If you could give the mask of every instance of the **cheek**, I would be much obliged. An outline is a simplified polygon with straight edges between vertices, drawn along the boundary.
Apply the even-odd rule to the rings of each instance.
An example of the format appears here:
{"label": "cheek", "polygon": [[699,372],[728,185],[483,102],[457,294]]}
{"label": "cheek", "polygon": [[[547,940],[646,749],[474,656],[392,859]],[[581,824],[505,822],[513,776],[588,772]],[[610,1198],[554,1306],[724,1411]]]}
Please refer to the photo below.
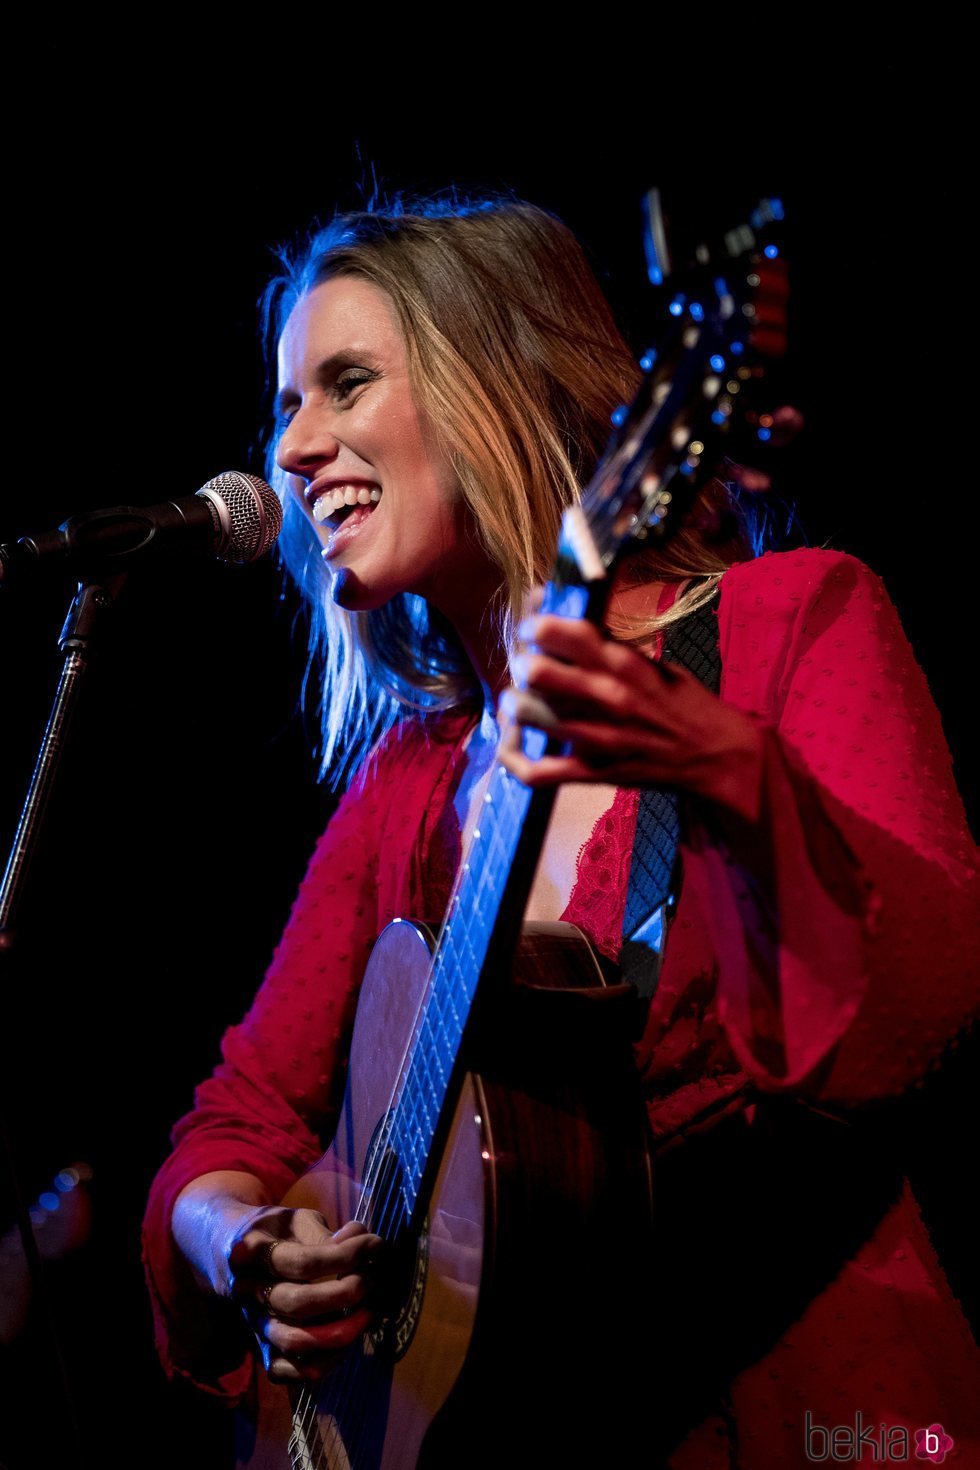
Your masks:
{"label": "cheek", "polygon": [[413,497],[413,509],[429,530],[441,525],[449,527],[462,502],[462,493],[452,460],[424,419],[413,409],[396,417],[391,424],[402,452],[400,460],[405,475],[399,477]]}
{"label": "cheek", "polygon": [[459,516],[460,502],[453,502],[437,487],[429,487],[428,493],[419,497],[411,509],[411,532],[416,544],[420,541],[434,547],[442,547],[456,540]]}

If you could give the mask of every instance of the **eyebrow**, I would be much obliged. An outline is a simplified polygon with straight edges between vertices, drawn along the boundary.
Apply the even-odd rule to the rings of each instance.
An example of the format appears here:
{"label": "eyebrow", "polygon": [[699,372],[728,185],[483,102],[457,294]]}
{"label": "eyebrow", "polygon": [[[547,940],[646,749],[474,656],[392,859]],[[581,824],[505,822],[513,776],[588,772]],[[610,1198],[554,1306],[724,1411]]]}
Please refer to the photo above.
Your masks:
{"label": "eyebrow", "polygon": [[[371,366],[376,369],[379,362],[375,353],[362,348],[347,348],[332,354],[318,363],[315,372],[315,379],[321,386],[333,380],[336,375],[346,367]],[[294,388],[286,387],[275,394],[274,409],[277,414],[281,413],[284,407],[298,401],[301,396]]]}

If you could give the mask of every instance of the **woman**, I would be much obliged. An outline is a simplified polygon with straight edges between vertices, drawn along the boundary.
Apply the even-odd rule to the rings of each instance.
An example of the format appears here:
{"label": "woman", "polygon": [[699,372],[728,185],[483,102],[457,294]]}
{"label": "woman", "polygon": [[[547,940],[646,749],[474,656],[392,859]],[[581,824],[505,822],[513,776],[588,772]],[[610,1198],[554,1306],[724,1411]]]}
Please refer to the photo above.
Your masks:
{"label": "woman", "polygon": [[[175,1149],[153,1185],[144,1238],[164,1364],[234,1398],[252,1373],[239,1305],[255,1329],[265,1367],[280,1382],[318,1376],[369,1324],[372,1236],[351,1222],[332,1235],[316,1214],[277,1207],[292,1180],[318,1158],[336,1115],[360,976],[376,932],[395,915],[439,912],[504,719],[501,759],[521,781],[562,787],[526,916],[570,919],[611,959],[619,956],[640,789],[666,787],[681,792],[683,882],[637,1058],[657,1149],[664,1298],[679,1375],[650,1446],[676,1466],[802,1464],[804,1435],[869,1419],[912,1429],[942,1419],[958,1443],[969,1442],[970,1335],[933,1254],[909,1191],[868,1159],[889,1139],[888,1108],[918,1085],[976,1006],[968,932],[976,922],[976,867],[934,706],[880,582],[853,558],[813,550],[752,558],[744,529],[709,545],[693,526],[616,578],[607,621],[614,638],[567,619],[534,616],[514,632],[531,586],[546,580],[561,517],[603,445],[612,408],[631,395],[638,375],[577,242],[556,218],[520,201],[493,200],[342,217],[313,241],[269,294],[281,406],[274,451],[287,510],[286,557],[311,600],[325,668],[323,767],[361,766],[313,857],[285,934],[251,1011],[223,1040],[223,1061],[174,1132]],[[718,597],[719,694],[682,669],[656,663],[664,633]],[[545,722],[568,744],[568,755],[528,762],[514,731]],[[813,1199],[818,1169],[852,1194],[848,1210]],[[743,1201],[719,1229],[719,1200]],[[780,1248],[794,1269],[771,1267]]]}

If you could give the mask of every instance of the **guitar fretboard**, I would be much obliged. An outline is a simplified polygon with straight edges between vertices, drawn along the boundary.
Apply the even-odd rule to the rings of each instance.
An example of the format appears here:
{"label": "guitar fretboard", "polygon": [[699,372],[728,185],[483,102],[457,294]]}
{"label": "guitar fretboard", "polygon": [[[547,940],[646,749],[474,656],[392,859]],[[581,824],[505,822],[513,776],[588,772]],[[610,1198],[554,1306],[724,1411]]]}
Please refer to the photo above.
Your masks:
{"label": "guitar fretboard", "polygon": [[[487,959],[498,939],[506,954],[517,936],[553,802],[554,792],[529,789],[496,762],[453,889],[434,956],[426,995],[408,1051],[401,1085],[389,1124],[388,1141],[401,1165],[401,1204],[405,1218],[413,1218],[424,1190],[440,1119],[445,1118],[463,1038]],[[548,589],[545,611],[582,618],[599,606],[602,593],[597,584],[552,585]],[[524,730],[523,749],[533,759],[545,751],[548,737],[536,730]]]}
{"label": "guitar fretboard", "polygon": [[403,1207],[408,1218],[414,1215],[479,983],[495,931],[510,899],[517,850],[532,801],[532,792],[496,763],[449,904],[435,953],[428,988],[411,1043],[401,1087],[390,1123],[389,1142],[402,1166]]}

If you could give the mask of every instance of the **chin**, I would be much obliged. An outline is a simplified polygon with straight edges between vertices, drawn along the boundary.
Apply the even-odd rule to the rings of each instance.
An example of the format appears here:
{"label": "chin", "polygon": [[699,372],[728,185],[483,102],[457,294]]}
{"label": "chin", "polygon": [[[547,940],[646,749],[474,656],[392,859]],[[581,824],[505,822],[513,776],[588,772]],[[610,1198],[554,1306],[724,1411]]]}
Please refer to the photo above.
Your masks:
{"label": "chin", "polygon": [[393,591],[374,589],[366,586],[352,569],[340,566],[332,575],[331,594],[333,602],[338,606],[349,612],[370,612],[382,606],[397,594]]}

